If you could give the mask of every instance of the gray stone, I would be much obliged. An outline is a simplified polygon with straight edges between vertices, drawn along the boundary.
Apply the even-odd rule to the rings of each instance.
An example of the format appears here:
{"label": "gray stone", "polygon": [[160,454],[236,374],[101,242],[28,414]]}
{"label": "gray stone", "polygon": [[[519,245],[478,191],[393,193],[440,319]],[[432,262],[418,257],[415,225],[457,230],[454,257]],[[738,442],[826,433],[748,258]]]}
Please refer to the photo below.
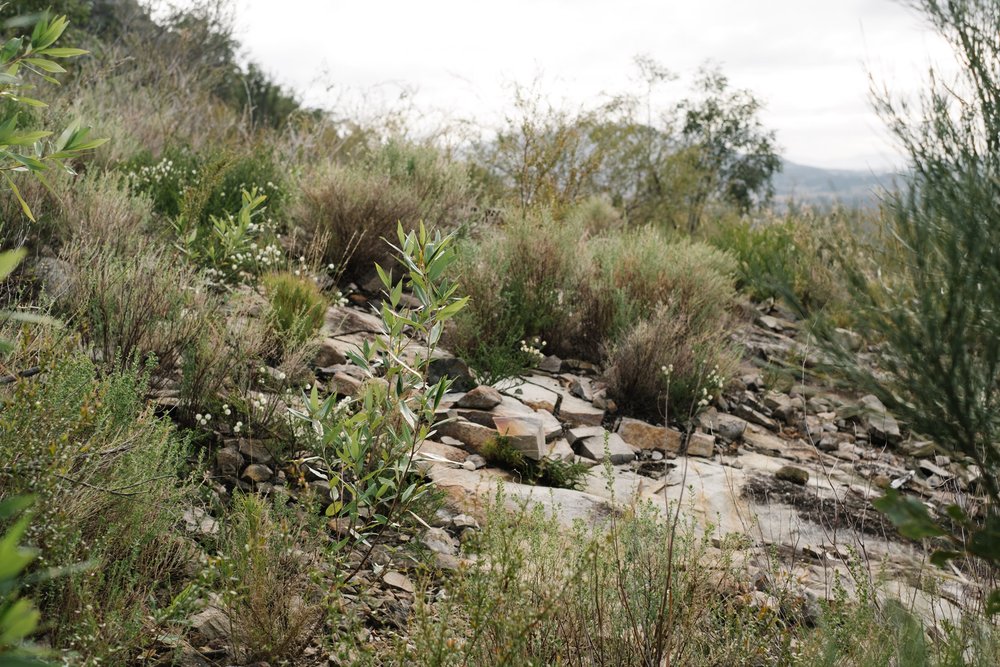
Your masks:
{"label": "gray stone", "polygon": [[321,342],[313,361],[313,365],[320,368],[346,364],[347,359],[340,345],[332,338],[327,338]]}
{"label": "gray stone", "polygon": [[555,392],[543,387],[530,383],[522,383],[503,392],[520,401],[533,409],[538,409],[545,410],[551,413],[555,413],[558,407],[561,396]]}
{"label": "gray stone", "polygon": [[245,456],[252,462],[267,464],[271,463],[274,459],[272,454],[268,448],[260,441],[245,439],[239,440],[239,452]]}
{"label": "gray stone", "polygon": [[634,452],[622,438],[616,434],[608,433],[602,429],[603,433],[598,436],[585,437],[576,444],[576,450],[580,455],[601,462],[605,457],[605,440],[607,443],[607,453],[611,463],[616,465],[631,462],[635,457]]}
{"label": "gray stone", "polygon": [[229,636],[231,627],[230,620],[224,611],[214,606],[208,606],[203,610],[188,619],[192,628],[208,641],[227,638]]}
{"label": "gray stone", "polygon": [[495,388],[482,385],[470,391],[455,403],[455,406],[461,408],[468,408],[480,410],[490,410],[502,403],[502,396]]}
{"label": "gray stone", "polygon": [[559,403],[558,416],[563,420],[571,425],[600,425],[603,421],[605,413],[603,409],[596,407],[588,402],[568,394],[563,394]]}
{"label": "gray stone", "polygon": [[889,414],[883,403],[875,395],[867,395],[860,399],[860,403],[866,414],[866,425],[870,438],[877,443],[898,444],[902,439],[901,432],[898,423],[893,416]]}
{"label": "gray stone", "polygon": [[338,395],[346,397],[353,397],[357,395],[361,388],[363,381],[353,376],[343,372],[335,373],[330,382],[330,390]]}
{"label": "gray stone", "polygon": [[574,459],[575,453],[567,440],[563,438],[559,438],[546,445],[546,458],[559,461],[570,462]]}
{"label": "gray stone", "polygon": [[428,365],[428,380],[429,384],[436,384],[441,378],[452,378],[451,391],[470,391],[477,385],[469,367],[464,361],[455,357],[433,358]]}
{"label": "gray stone", "polygon": [[537,367],[540,370],[551,373],[557,373],[560,371],[563,361],[554,355],[547,355],[542,360]]}
{"label": "gray stone", "polygon": [[453,555],[458,552],[459,544],[457,540],[441,528],[430,528],[425,532],[421,538],[422,543],[429,549],[436,553],[449,555]]}
{"label": "gray stone", "polygon": [[532,460],[541,460],[546,455],[544,430],[541,420],[534,417],[508,416],[495,416],[494,421],[498,434],[507,438],[510,445]]}
{"label": "gray stone", "polygon": [[238,475],[244,464],[244,459],[236,448],[231,446],[220,449],[216,454],[216,466],[221,475],[234,476]]}
{"label": "gray stone", "polygon": [[711,408],[698,416],[699,422],[704,430],[715,435],[725,442],[732,442],[740,439],[748,426],[747,420]]}
{"label": "gray stone", "polygon": [[602,427],[596,426],[579,426],[571,428],[567,431],[568,439],[569,443],[574,446],[581,440],[592,437],[602,437],[606,431]]}

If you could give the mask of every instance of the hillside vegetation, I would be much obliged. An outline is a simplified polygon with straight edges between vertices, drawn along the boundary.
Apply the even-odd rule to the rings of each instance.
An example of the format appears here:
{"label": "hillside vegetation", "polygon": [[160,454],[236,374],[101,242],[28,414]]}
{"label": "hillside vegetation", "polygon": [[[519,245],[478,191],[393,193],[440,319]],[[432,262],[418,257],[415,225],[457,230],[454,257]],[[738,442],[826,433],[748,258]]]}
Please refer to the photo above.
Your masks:
{"label": "hillside vegetation", "polygon": [[461,144],[417,136],[400,113],[360,122],[304,106],[256,65],[241,65],[224,3],[200,2],[156,19],[136,0],[22,2],[3,4],[4,40],[0,55],[0,665],[922,665],[1000,665],[997,572],[1000,558],[1000,80],[1000,10],[985,0],[913,3],[954,47],[965,77],[952,86],[932,81],[919,101],[878,95],[874,102],[912,163],[875,206],[772,206],[780,161],[775,135],[760,122],[761,101],[711,66],[698,71],[689,95],[668,109],[650,108],[651,91],[675,75],[644,56],[635,61],[643,85],[588,108],[554,109],[538,89],[517,88],[507,120],[489,139]]}

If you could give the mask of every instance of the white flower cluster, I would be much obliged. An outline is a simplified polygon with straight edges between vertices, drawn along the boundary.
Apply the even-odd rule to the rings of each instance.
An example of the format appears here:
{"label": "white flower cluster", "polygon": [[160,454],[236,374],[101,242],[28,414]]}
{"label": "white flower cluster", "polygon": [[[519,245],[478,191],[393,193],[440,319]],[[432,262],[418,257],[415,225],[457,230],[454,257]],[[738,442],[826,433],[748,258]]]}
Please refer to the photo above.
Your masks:
{"label": "white flower cluster", "polygon": [[526,355],[530,356],[535,363],[542,361],[544,359],[544,355],[541,350],[545,347],[547,341],[541,340],[536,336],[529,341],[524,340],[520,341],[520,351]]}
{"label": "white flower cluster", "polygon": [[239,434],[242,430],[244,425],[242,421],[237,421],[234,426],[233,428],[233,432],[237,434]]}
{"label": "white flower cluster", "polygon": [[724,380],[721,375],[719,369],[717,363],[709,373],[706,382],[707,386],[702,388],[702,397],[697,404],[699,408],[703,408],[707,406],[723,388],[724,384]]}
{"label": "white flower cluster", "polygon": [[[174,161],[163,157],[158,164],[143,166],[131,175],[139,185],[147,185],[158,184],[166,180],[170,180],[176,178],[183,178],[185,175],[180,167],[175,167]],[[188,175],[194,179],[197,175],[197,171],[191,168]],[[181,189],[187,188],[187,182],[180,182]]]}
{"label": "white flower cluster", "polygon": [[199,413],[195,415],[196,422],[201,426],[207,426],[209,422],[213,419],[211,414],[201,414]]}

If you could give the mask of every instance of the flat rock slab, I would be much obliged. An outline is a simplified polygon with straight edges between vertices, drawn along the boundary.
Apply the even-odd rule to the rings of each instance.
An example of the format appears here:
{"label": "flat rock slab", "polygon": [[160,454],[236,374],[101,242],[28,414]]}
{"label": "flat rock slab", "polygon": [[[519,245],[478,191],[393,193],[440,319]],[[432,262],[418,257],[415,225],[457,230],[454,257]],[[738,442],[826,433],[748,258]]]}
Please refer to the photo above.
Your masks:
{"label": "flat rock slab", "polygon": [[333,306],[327,310],[322,330],[326,335],[333,336],[360,333],[380,333],[384,331],[381,319],[374,313],[341,306]]}
{"label": "flat rock slab", "polygon": [[635,455],[631,447],[617,434],[605,432],[606,436],[602,434],[583,438],[576,443],[576,451],[582,456],[598,461],[604,460],[606,453],[612,463],[616,465],[627,463],[634,459]]}
{"label": "flat rock slab", "polygon": [[629,444],[643,450],[659,450],[674,453],[679,453],[682,442],[682,434],[676,430],[660,426],[655,426],[640,420],[626,417],[621,420],[616,432]]}
{"label": "flat rock slab", "polygon": [[434,425],[437,436],[445,436],[456,439],[472,450],[478,453],[487,442],[495,439],[498,434],[494,429],[457,418]]}
{"label": "flat rock slab", "polygon": [[533,409],[540,409],[545,410],[551,413],[556,413],[561,396],[555,392],[535,384],[523,382],[502,391],[507,395],[515,398]]}
{"label": "flat rock slab", "polygon": [[467,393],[455,402],[455,406],[461,408],[468,408],[480,410],[490,410],[501,404],[503,399],[499,391],[492,387],[488,386],[479,386]]}

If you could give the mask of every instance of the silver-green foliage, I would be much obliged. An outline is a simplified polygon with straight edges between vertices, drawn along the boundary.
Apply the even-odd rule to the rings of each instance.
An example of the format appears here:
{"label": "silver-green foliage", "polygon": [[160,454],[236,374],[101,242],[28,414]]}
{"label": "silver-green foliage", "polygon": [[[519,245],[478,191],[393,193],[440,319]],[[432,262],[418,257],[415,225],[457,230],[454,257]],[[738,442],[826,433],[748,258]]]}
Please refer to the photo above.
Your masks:
{"label": "silver-green foliage", "polygon": [[[387,525],[398,520],[405,510],[429,490],[428,484],[412,480],[413,456],[423,441],[431,435],[436,412],[451,382],[445,377],[432,386],[426,382],[428,368],[446,323],[464,307],[467,299],[456,297],[456,287],[444,277],[454,258],[452,235],[429,234],[422,224],[418,231],[405,233],[400,224],[397,232],[399,245],[394,247],[405,274],[398,280],[376,264],[385,291],[380,312],[384,334],[348,355],[369,377],[355,397],[339,403],[334,395],[321,401],[315,386],[306,398],[306,409],[296,415],[306,421],[330,476],[333,501],[326,514],[347,520],[350,533],[361,537],[384,530]],[[409,289],[419,304],[413,307],[403,304],[403,288]]]}

